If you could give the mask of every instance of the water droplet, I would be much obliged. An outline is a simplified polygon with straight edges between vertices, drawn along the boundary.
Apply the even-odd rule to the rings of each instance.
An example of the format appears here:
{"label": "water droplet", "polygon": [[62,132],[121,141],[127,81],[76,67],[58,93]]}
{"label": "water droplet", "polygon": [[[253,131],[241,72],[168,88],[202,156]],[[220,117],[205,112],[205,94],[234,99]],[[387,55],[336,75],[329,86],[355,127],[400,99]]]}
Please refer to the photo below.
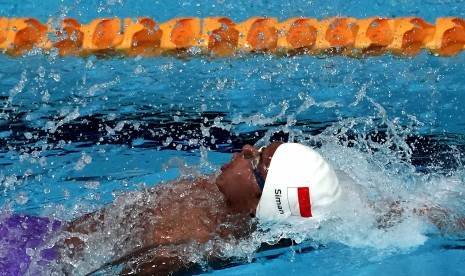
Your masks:
{"label": "water droplet", "polygon": [[31,248],[26,248],[26,254],[31,257],[35,256],[34,255],[35,250]]}
{"label": "water droplet", "polygon": [[37,71],[38,75],[42,78],[46,77],[45,76],[45,71],[44,67],[40,66]]}
{"label": "water droplet", "polygon": [[61,76],[57,73],[50,73],[50,77],[51,77],[57,82],[59,82],[61,80]]}
{"label": "water droplet", "polygon": [[92,69],[93,65],[94,65],[92,60],[88,60],[85,67],[88,69]]}
{"label": "water droplet", "polygon": [[196,55],[201,53],[201,48],[199,47],[191,47],[188,49],[188,53],[190,53],[192,55]]}
{"label": "water droplet", "polygon": [[23,205],[27,203],[28,201],[28,196],[24,193],[19,193],[19,194],[15,199],[15,200],[18,204]]}
{"label": "water droplet", "polygon": [[87,153],[82,153],[82,155],[80,159],[76,164],[74,168],[76,169],[74,170],[82,170],[84,167],[92,162],[92,157],[86,154]]}
{"label": "water droplet", "polygon": [[165,141],[163,142],[163,146],[169,146],[169,145],[173,140],[173,138],[171,137],[167,137]]}
{"label": "water droplet", "polygon": [[63,195],[66,200],[69,199],[70,195],[70,194],[69,190],[63,189]]}
{"label": "water droplet", "polygon": [[85,183],[85,187],[89,189],[98,189],[100,186],[100,182],[96,181],[88,181]]}
{"label": "water droplet", "polygon": [[146,68],[140,65],[136,67],[134,71],[135,74],[139,74],[143,73],[147,71]]}

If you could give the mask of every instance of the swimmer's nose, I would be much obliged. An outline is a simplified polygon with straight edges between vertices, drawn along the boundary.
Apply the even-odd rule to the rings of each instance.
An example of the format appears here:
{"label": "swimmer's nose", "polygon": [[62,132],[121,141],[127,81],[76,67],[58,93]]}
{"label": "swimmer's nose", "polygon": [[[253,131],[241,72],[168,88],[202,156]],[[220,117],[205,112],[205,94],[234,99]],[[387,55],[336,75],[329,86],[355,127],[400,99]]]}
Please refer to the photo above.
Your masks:
{"label": "swimmer's nose", "polygon": [[223,166],[219,169],[223,172],[233,164],[241,154],[236,152],[235,154],[234,152],[232,159],[231,157],[231,161],[223,165]]}
{"label": "swimmer's nose", "polygon": [[220,170],[223,172],[230,166],[230,162],[228,163],[227,163],[222,166],[221,166]]}

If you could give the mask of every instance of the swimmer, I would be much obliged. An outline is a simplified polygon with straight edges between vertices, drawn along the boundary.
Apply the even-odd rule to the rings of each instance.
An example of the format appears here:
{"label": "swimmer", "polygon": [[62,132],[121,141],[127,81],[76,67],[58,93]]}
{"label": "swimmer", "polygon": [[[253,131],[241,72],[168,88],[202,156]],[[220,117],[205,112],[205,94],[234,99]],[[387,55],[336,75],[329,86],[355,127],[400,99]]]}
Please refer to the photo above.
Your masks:
{"label": "swimmer", "polygon": [[[119,275],[168,275],[183,271],[190,273],[200,272],[210,265],[217,263],[227,264],[236,261],[225,253],[223,249],[239,246],[240,242],[248,238],[263,225],[270,223],[304,223],[331,214],[332,209],[344,193],[335,172],[319,153],[309,147],[294,143],[275,142],[265,147],[259,148],[248,145],[243,146],[242,151],[234,154],[230,162],[222,166],[218,174],[190,179],[183,179],[170,183],[161,184],[142,192],[128,193],[119,197],[111,204],[104,209],[81,217],[65,225],[63,229],[64,240],[57,245],[60,263],[66,265],[100,250],[113,252],[110,262],[102,266],[97,264],[96,274],[100,275],[115,267],[122,268]],[[399,216],[405,212],[399,202],[393,202],[387,215],[380,218],[380,227],[391,227],[389,218]],[[429,217],[434,224],[441,228],[440,221],[428,215],[435,212],[431,208],[425,207],[411,211],[417,215]],[[465,220],[460,219],[458,225],[461,230],[465,229]],[[113,248],[101,248],[103,244],[110,243]]]}
{"label": "swimmer", "polygon": [[[123,274],[135,273],[139,275],[167,275],[181,270],[190,269],[193,265],[184,254],[197,246],[208,245],[212,248],[207,255],[202,257],[210,262],[219,261],[225,258],[221,254],[221,245],[233,244],[250,235],[256,228],[256,222],[287,222],[306,220],[324,215],[330,205],[339,198],[341,191],[336,174],[325,160],[314,150],[302,144],[275,142],[266,147],[259,148],[248,145],[243,146],[242,151],[234,154],[230,162],[222,166],[219,175],[202,177],[191,180],[183,180],[171,185],[158,185],[147,192],[157,198],[154,206],[146,205],[142,208],[135,208],[127,219],[132,222],[130,227],[137,230],[125,242],[136,245],[133,251],[114,261],[111,265],[124,264],[127,268]],[[111,210],[107,209],[80,218],[70,223],[66,231],[80,234],[66,240],[67,250],[63,250],[71,257],[81,251],[85,245],[77,236],[105,231],[106,216]]]}

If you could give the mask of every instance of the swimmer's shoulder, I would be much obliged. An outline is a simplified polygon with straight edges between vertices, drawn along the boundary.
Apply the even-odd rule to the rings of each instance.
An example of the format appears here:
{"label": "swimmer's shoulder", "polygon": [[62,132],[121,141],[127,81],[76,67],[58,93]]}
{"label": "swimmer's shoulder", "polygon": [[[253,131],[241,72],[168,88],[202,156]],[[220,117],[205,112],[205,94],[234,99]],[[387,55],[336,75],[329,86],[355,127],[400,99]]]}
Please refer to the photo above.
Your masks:
{"label": "swimmer's shoulder", "polygon": [[161,183],[152,187],[148,190],[151,194],[155,194],[159,196],[165,196],[178,194],[187,193],[194,191],[219,192],[219,191],[215,183],[215,177],[208,175],[201,175],[194,178],[182,177],[165,183]]}

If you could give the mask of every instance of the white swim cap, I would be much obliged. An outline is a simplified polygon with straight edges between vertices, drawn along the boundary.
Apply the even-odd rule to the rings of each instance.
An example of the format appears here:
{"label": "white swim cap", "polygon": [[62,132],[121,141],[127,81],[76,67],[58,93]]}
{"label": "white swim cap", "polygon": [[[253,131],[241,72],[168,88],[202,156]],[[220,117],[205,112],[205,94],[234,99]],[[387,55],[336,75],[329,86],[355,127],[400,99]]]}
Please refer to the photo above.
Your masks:
{"label": "white swim cap", "polygon": [[269,167],[267,176],[261,198],[257,207],[256,216],[260,221],[298,221],[323,216],[327,210],[327,207],[338,199],[341,195],[341,191],[337,177],[334,171],[321,155],[309,147],[295,143],[286,143],[279,146],[273,156]]}

